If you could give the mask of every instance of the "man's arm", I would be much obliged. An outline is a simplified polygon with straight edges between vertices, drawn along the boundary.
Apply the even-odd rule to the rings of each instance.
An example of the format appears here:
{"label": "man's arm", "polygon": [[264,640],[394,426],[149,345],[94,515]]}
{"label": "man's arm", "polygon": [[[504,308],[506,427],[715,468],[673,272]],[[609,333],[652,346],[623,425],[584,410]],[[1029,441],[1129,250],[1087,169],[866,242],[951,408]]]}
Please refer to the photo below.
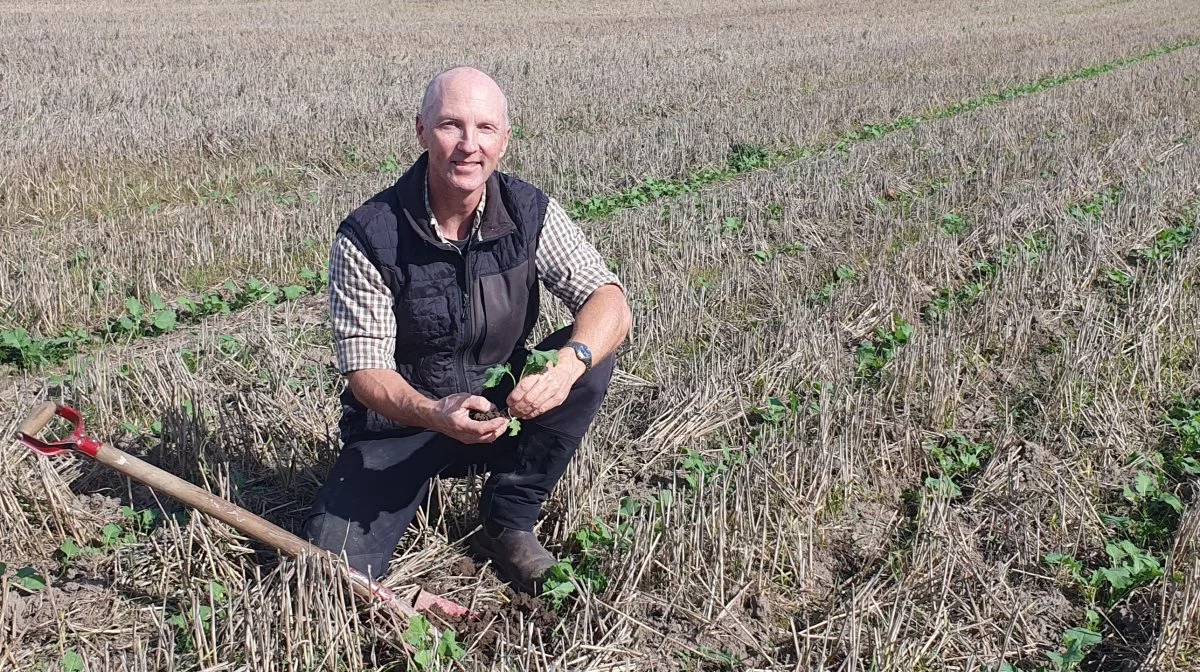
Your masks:
{"label": "man's arm", "polygon": [[[550,200],[539,244],[538,267],[547,288],[571,308],[575,316],[571,339],[585,344],[592,352],[593,364],[610,356],[627,336],[632,322],[631,312],[619,279],[605,267],[603,259],[556,201]],[[584,374],[586,367],[576,356],[573,349],[566,347],[559,351],[558,364],[537,375],[525,377],[519,382],[507,400],[510,412],[522,419],[533,418],[558,406],[564,401],[572,386]]]}
{"label": "man's arm", "polygon": [[[571,339],[585,344],[592,351],[593,363],[598,362],[611,355],[627,337],[632,321],[632,315],[624,292],[618,285],[606,284],[594,290],[575,315]],[[581,376],[585,365],[576,358],[573,349],[568,347],[560,350],[560,363],[569,360],[577,363]]]}
{"label": "man's arm", "polygon": [[395,370],[365,369],[351,372],[347,377],[348,383],[356,399],[372,410],[390,419],[407,425],[431,429],[465,443],[490,443],[500,437],[507,429],[507,421],[503,418],[480,422],[469,418],[469,411],[491,411],[496,406],[483,397],[466,394],[455,394],[435,401],[419,393]]}
{"label": "man's arm", "polygon": [[369,409],[384,417],[405,425],[432,429],[466,443],[494,442],[505,431],[506,423],[502,418],[482,423],[471,420],[467,414],[470,410],[490,411],[494,406],[484,398],[471,395],[455,395],[439,400],[432,400],[417,392],[394,368],[395,320],[392,307],[393,297],[378,271],[349,239],[338,235],[331,249],[329,292],[331,322],[339,366],[354,397]]}

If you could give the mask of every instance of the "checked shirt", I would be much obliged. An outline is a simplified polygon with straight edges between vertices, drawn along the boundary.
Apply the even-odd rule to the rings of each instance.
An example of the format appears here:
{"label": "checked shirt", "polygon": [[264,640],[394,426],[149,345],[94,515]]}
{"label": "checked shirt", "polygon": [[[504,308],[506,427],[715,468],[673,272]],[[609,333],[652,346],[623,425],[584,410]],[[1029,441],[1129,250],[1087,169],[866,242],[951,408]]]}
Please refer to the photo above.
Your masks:
{"label": "checked shirt", "polygon": [[[339,368],[343,374],[362,369],[395,369],[394,353],[397,330],[406,326],[397,324],[393,308],[393,297],[379,272],[359,249],[345,236],[337,235],[331,248],[329,282],[329,303],[333,336]],[[539,240],[536,262],[540,279],[549,291],[563,301],[574,315],[594,290],[606,284],[621,286],[619,279],[605,265],[601,256],[557,201],[550,198]],[[443,242],[448,242],[441,233],[428,201],[428,189],[426,184],[425,205],[434,234]],[[472,235],[477,235],[486,199],[486,191],[476,211]]]}

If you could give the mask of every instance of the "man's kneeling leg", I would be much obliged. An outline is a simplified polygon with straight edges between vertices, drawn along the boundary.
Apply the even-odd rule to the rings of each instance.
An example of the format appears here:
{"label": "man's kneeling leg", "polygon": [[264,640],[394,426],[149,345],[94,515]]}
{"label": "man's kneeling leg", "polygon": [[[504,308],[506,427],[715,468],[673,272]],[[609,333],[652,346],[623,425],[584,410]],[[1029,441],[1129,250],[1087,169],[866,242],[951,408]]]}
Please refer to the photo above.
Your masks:
{"label": "man's kneeling leg", "polygon": [[430,479],[444,467],[446,453],[430,443],[438,436],[432,432],[421,432],[407,437],[358,440],[346,444],[317,495],[306,523],[305,535],[311,543],[338,554],[345,553],[349,565],[375,579],[386,573],[392,554],[419,506],[426,498]]}

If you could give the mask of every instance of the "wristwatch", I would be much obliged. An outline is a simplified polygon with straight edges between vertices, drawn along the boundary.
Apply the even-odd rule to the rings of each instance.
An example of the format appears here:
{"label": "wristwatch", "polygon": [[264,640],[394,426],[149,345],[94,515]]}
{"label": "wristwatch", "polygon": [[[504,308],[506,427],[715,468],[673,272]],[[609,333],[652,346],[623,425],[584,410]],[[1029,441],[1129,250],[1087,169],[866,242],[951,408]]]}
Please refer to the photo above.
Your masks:
{"label": "wristwatch", "polygon": [[576,356],[585,366],[585,373],[591,370],[592,366],[592,354],[590,349],[585,344],[572,340],[566,343],[566,347],[572,348]]}

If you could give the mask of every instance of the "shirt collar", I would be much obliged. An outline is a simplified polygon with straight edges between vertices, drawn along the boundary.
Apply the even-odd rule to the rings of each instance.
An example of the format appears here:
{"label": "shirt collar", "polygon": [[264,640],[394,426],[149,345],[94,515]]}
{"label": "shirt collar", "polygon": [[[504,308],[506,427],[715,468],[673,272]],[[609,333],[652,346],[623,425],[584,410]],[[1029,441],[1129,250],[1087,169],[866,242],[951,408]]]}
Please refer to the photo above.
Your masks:
{"label": "shirt collar", "polygon": [[[423,181],[423,191],[425,207],[429,222],[434,234],[442,244],[452,244],[441,232],[435,215],[432,210],[429,199],[428,176]],[[474,220],[470,237],[474,236],[476,240],[482,240],[481,224],[487,196],[486,183],[479,203],[474,215]]]}

